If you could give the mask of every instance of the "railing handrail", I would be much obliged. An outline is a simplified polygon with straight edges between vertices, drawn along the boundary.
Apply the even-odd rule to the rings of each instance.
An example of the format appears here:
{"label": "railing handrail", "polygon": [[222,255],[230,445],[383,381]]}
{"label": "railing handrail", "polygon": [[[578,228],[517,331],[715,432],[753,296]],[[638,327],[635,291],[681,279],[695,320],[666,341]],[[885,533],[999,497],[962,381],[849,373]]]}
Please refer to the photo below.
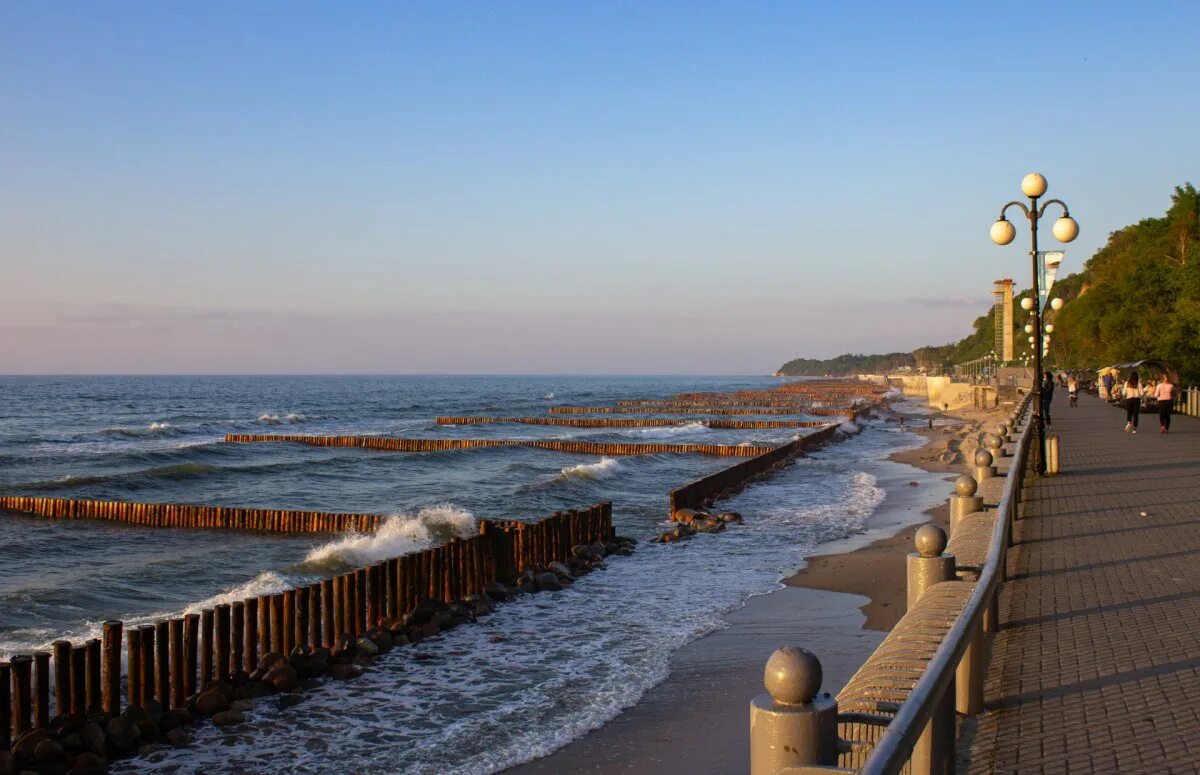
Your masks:
{"label": "railing handrail", "polygon": [[[962,612],[938,647],[921,677],[872,749],[865,763],[859,771],[860,775],[899,775],[908,761],[921,734],[932,717],[935,709],[949,690],[957,669],[975,633],[982,624],[982,617],[999,584],[1008,527],[1015,518],[1033,423],[1027,423],[1021,434],[1001,499],[997,508],[997,517],[985,562],[975,587]],[[1028,396],[1022,411],[1028,407]]]}

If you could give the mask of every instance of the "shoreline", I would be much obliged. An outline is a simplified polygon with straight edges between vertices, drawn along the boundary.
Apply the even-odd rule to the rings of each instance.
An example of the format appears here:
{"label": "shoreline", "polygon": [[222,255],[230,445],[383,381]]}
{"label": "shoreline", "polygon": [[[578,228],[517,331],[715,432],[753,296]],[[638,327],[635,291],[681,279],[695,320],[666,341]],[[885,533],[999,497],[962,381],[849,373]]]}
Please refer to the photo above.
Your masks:
{"label": "shoreline", "polygon": [[[945,527],[950,475],[960,473],[963,457],[973,452],[972,436],[993,412],[936,413],[904,416],[936,420],[933,431],[910,424],[906,431],[925,437],[925,443],[867,463],[888,496],[860,533],[822,545],[819,554],[810,556],[773,591],[753,596],[725,617],[726,627],[699,637],[672,655],[669,676],[646,692],[638,702],[599,727],[547,756],[503,770],[511,775],[547,775],[560,772],[615,773],[653,771],[660,773],[718,773],[745,771],[749,741],[747,710],[753,696],[762,692],[762,669],[773,650],[784,644],[802,645],[820,656],[825,679],[822,691],[836,693],[874,650],[905,608],[905,559],[917,527],[931,520]],[[895,432],[888,426],[869,432]]]}

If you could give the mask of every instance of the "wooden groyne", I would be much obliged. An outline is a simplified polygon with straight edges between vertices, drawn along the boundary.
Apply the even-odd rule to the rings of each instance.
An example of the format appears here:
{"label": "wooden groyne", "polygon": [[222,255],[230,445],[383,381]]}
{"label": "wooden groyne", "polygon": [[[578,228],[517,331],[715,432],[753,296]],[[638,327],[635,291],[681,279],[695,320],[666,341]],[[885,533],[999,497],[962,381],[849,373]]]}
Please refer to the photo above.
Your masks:
{"label": "wooden groyne", "polygon": [[398,452],[424,452],[503,447],[526,447],[581,454],[624,456],[651,454],[699,454],[723,457],[747,457],[757,455],[773,447],[761,446],[648,443],[609,443],[556,440],[449,439],[417,439],[388,437],[346,436],[264,435],[228,434],[224,441],[235,443],[286,442],[329,447],[357,447]]}
{"label": "wooden groyne", "polygon": [[804,408],[783,408],[775,407],[753,408],[725,408],[705,406],[687,407],[667,407],[651,409],[644,407],[617,406],[613,407],[591,407],[560,406],[548,408],[551,414],[643,414],[647,413],[664,414],[703,414],[726,415],[788,415],[803,414],[817,416],[845,416],[852,420],[857,416],[858,410],[849,408],[844,409],[824,407]]}
{"label": "wooden groyne", "polygon": [[809,400],[783,399],[783,400],[766,398],[756,399],[717,398],[712,399],[620,400],[616,402],[616,406],[668,407],[677,406],[690,407],[695,406],[734,407],[749,406],[807,408],[814,408],[814,404],[823,403]]}
{"label": "wooden groyne", "polygon": [[215,606],[196,613],[135,625],[119,621],[104,621],[101,636],[81,643],[57,640],[51,650],[18,655],[0,665],[0,763],[7,771],[42,770],[40,763],[76,763],[92,752],[83,770],[105,769],[105,758],[130,756],[149,743],[188,744],[174,731],[199,718],[212,716],[215,723],[238,723],[242,718],[230,702],[300,690],[300,679],[321,676],[351,678],[383,650],[419,640],[469,620],[509,594],[555,588],[555,583],[531,572],[562,560],[584,571],[618,543],[612,527],[611,502],[555,515],[536,522],[483,522],[477,535],[374,563],[312,584]]}
{"label": "wooden groyne", "polygon": [[823,429],[806,435],[801,438],[768,451],[750,459],[713,473],[671,491],[669,498],[670,511],[673,516],[678,509],[704,509],[716,500],[734,494],[752,480],[768,473],[807,450],[825,443],[837,432],[838,425],[829,423]]}
{"label": "wooden groyne", "polygon": [[143,503],[21,496],[0,496],[0,511],[11,511],[59,519],[99,519],[153,527],[231,529],[283,533],[311,533],[374,532],[388,516],[377,514],[361,514],[157,503]]}
{"label": "wooden groyne", "polygon": [[[667,418],[594,418],[572,417],[488,417],[466,416],[462,417],[442,416],[435,419],[441,425],[504,424],[525,424],[534,425],[597,428],[613,427],[624,428],[649,427],[681,427],[688,425],[690,421]],[[827,425],[827,421],[779,420],[704,420],[699,422],[706,427],[716,429],[759,429],[820,427]]]}

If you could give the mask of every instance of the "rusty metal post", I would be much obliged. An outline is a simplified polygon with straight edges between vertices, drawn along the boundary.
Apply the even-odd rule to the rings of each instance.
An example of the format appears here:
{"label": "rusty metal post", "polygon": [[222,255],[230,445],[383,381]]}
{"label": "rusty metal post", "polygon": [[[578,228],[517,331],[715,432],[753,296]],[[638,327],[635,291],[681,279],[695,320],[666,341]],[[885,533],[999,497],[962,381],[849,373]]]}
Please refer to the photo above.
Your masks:
{"label": "rusty metal post", "polygon": [[836,765],[838,753],[837,718],[837,701],[828,694],[818,694],[823,678],[821,664],[815,656],[806,650],[794,647],[784,647],[776,651],[767,662],[763,681],[768,692],[753,698],[750,708],[750,775],[773,775],[793,767]]}

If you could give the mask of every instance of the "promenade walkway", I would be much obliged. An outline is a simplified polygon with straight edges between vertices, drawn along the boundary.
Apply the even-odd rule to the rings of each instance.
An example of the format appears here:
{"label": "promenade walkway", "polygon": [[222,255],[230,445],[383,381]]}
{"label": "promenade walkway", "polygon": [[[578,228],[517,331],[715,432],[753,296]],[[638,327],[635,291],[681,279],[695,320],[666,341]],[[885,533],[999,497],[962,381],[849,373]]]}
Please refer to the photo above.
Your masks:
{"label": "promenade walkway", "polygon": [[1176,416],[1170,435],[1160,436],[1156,415],[1144,415],[1138,435],[1123,433],[1124,413],[1091,396],[1081,396],[1078,408],[1068,408],[1064,390],[1053,409],[1053,430],[1060,435],[1063,475],[1032,483],[1015,536],[1018,549],[1009,555],[1009,580],[1001,591],[1001,630],[996,637],[986,685],[986,711],[966,726],[959,753],[959,773],[1200,773],[1200,421]]}

